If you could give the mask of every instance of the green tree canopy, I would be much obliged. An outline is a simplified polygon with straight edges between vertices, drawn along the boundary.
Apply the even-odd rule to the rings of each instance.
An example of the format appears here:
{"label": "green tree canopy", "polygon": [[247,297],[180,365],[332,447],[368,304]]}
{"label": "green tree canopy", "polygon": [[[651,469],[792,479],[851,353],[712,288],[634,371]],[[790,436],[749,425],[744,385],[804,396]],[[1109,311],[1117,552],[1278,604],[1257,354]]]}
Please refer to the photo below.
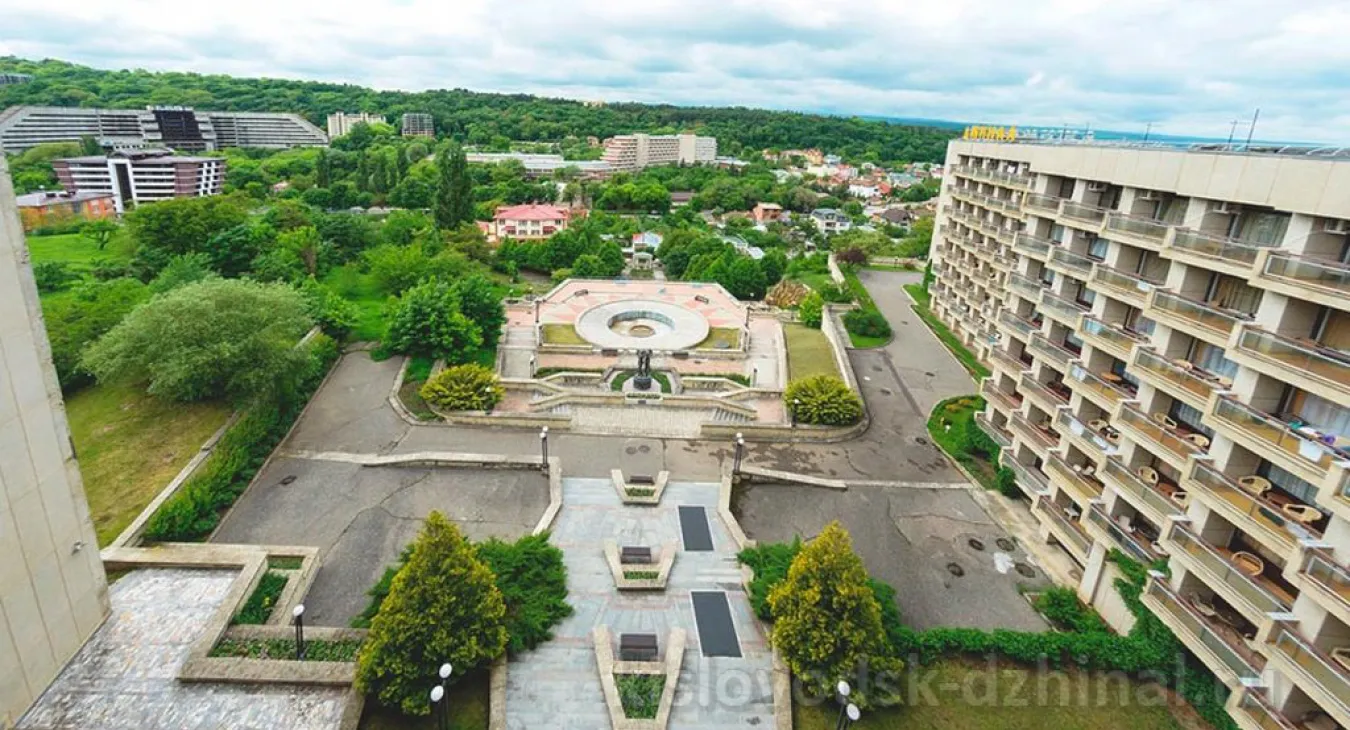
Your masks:
{"label": "green tree canopy", "polygon": [[461,147],[453,143],[442,148],[436,159],[438,179],[434,203],[434,215],[437,226],[443,229],[453,229],[464,223],[472,223],[474,219],[474,205],[473,184],[469,174],[466,154]]}
{"label": "green tree canopy", "polygon": [[176,198],[137,206],[126,215],[126,225],[137,245],[135,257],[138,266],[151,275],[156,273],[175,255],[198,252],[211,254],[208,242],[219,233],[248,221],[248,210],[240,200],[232,196],[210,196],[191,198]]}
{"label": "green tree canopy", "polygon": [[391,352],[444,359],[452,363],[463,363],[484,342],[479,325],[462,313],[460,301],[452,286],[444,281],[429,279],[405,291],[393,308],[384,342]]}

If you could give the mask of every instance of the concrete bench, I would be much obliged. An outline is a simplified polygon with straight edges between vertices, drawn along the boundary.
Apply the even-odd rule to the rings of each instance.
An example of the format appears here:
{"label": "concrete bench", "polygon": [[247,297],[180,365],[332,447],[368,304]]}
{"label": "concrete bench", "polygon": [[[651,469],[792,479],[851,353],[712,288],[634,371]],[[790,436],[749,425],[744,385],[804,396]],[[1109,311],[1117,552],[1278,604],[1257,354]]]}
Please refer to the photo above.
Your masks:
{"label": "concrete bench", "polygon": [[630,634],[626,633],[620,635],[619,648],[620,659],[624,661],[656,661],[658,657],[657,635],[653,634]]}
{"label": "concrete bench", "polygon": [[632,475],[627,478],[627,483],[631,485],[655,485],[655,477],[648,475]]}
{"label": "concrete bench", "polygon": [[640,546],[625,546],[621,548],[620,557],[621,564],[649,564],[653,562],[652,551],[650,547]]}

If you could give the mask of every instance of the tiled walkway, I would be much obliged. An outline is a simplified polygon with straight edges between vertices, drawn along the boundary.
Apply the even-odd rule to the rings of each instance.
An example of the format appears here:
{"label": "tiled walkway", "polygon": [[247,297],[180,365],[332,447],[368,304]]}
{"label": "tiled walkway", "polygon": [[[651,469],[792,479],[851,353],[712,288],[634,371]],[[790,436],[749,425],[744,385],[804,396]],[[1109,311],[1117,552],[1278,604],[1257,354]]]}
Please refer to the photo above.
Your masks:
{"label": "tiled walkway", "polygon": [[[716,515],[718,484],[675,483],[668,486],[659,507],[623,507],[609,480],[569,479],[564,480],[563,508],[554,527],[552,542],[563,549],[568,572],[569,600],[577,612],[555,628],[555,639],[511,662],[508,675],[507,724],[511,730],[561,728],[593,730],[610,727],[599,682],[591,637],[593,627],[607,624],[613,634],[628,632],[656,633],[664,649],[667,632],[675,626],[686,629],[689,640],[669,726],[673,730],[773,727],[771,655],[759,623],[755,620],[741,586],[735,543]],[[602,553],[603,541],[614,538],[619,544],[680,545],[678,505],[703,505],[708,509],[714,552],[678,552],[667,591],[618,594]],[[743,658],[703,658],[690,595],[692,591],[727,591]]]}
{"label": "tiled walkway", "polygon": [[338,727],[346,700],[346,690],[334,688],[179,683],[176,676],[191,646],[227,594],[236,572],[219,570],[145,569],[130,573],[110,587],[112,615],[76,655],[30,711],[19,722],[16,730],[278,730],[333,730]]}

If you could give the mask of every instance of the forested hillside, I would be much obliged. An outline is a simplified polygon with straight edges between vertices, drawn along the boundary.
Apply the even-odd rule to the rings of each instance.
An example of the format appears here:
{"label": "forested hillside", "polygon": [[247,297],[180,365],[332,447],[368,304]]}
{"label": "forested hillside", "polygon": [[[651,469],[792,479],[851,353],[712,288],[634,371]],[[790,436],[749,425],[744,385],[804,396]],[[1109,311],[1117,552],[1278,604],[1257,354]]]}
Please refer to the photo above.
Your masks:
{"label": "forested hillside", "polygon": [[736,154],[767,148],[819,147],[852,160],[885,163],[919,161],[940,162],[955,131],[830,116],[740,108],[681,107],[666,105],[617,104],[595,107],[568,100],[454,90],[419,92],[379,91],[352,85],[271,79],[249,79],[218,75],[100,70],[56,60],[29,61],[13,57],[0,57],[0,72],[34,74],[34,82],[0,87],[0,108],[21,104],[138,108],[150,105],[185,105],[204,110],[233,110],[297,112],[322,126],[327,114],[336,111],[370,111],[386,115],[395,122],[404,111],[431,112],[440,131],[472,144],[491,145],[513,140],[559,141],[569,137],[606,136],[631,132],[670,133],[690,130],[718,137],[723,153]]}

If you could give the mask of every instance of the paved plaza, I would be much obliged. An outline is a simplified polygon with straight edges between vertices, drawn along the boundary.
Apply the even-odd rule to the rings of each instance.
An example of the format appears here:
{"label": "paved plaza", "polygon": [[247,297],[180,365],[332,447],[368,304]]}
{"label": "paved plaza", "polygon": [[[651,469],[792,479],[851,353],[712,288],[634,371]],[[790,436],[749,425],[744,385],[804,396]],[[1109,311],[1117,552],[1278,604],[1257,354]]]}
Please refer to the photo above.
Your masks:
{"label": "paved plaza", "polygon": [[140,569],[125,576],[110,587],[112,613],[16,726],[17,730],[214,730],[225,728],[232,730],[330,730],[339,726],[348,693],[345,688],[272,685],[181,683],[176,678],[191,648],[228,593],[237,571],[223,570]]}
{"label": "paved plaza", "polygon": [[[606,624],[614,635],[627,632],[657,633],[663,652],[668,630],[679,627],[688,631],[688,642],[670,721],[671,730],[773,727],[771,655],[762,627],[754,617],[741,585],[734,540],[717,516],[718,483],[670,483],[659,507],[624,507],[608,479],[564,479],[563,507],[554,526],[552,542],[563,550],[568,574],[569,602],[576,612],[555,628],[555,639],[510,661],[507,692],[507,726],[513,730],[560,728],[591,730],[610,726],[600,685],[591,635],[593,627]],[[602,552],[606,539],[616,540],[620,545],[674,546],[679,550],[666,591],[618,593]],[[691,591],[725,591],[743,657],[705,657],[692,606]],[[678,511],[680,505],[705,507],[714,548],[711,552],[683,551]]]}

